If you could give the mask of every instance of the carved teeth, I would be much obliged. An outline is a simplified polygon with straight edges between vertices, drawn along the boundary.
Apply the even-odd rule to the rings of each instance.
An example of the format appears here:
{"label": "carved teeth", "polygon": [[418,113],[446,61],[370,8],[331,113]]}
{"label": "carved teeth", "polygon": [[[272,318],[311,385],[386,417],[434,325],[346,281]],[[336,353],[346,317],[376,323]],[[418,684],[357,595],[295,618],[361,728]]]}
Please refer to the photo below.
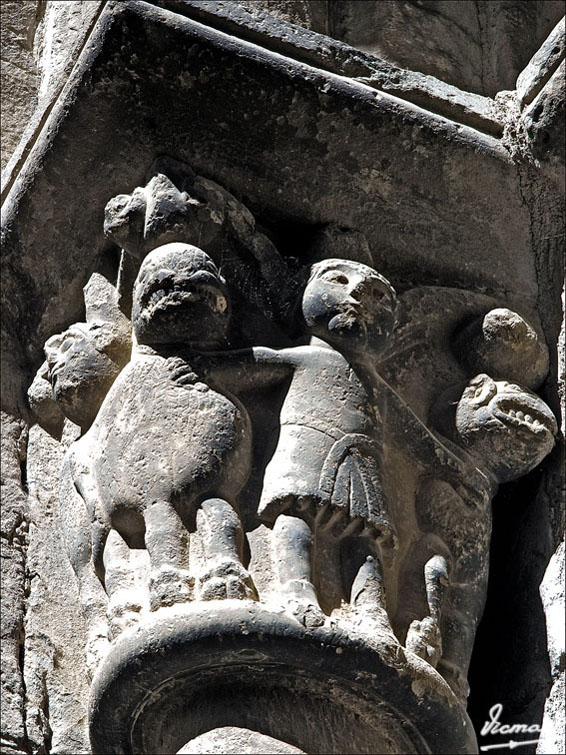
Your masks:
{"label": "carved teeth", "polygon": [[529,423],[533,422],[533,419],[531,415],[526,414],[524,417],[524,420]]}
{"label": "carved teeth", "polygon": [[524,412],[518,411],[516,413],[516,418],[522,420],[525,418]]}

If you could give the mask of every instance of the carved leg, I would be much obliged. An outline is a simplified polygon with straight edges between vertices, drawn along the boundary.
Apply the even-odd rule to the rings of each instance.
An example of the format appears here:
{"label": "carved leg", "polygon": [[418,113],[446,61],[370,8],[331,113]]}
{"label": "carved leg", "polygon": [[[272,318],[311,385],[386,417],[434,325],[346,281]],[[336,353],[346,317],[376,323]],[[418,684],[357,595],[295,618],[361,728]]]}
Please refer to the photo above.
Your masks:
{"label": "carved leg", "polygon": [[161,607],[191,600],[194,581],[187,570],[188,560],[189,535],[173,505],[167,502],[159,501],[148,506],[143,513],[145,522],[145,544],[150,558],[150,610],[154,611]]}
{"label": "carved leg", "polygon": [[206,563],[205,570],[200,577],[200,596],[202,600],[208,600],[232,598],[241,599],[258,599],[257,593],[249,572],[242,566],[241,557],[244,536],[239,517],[229,503],[222,499],[210,499],[203,502],[197,513],[197,526],[203,535],[204,550]]}
{"label": "carved leg", "polygon": [[311,531],[307,523],[297,517],[281,514],[277,519],[274,526],[272,543],[275,568],[282,594],[288,603],[290,609],[300,622],[308,628],[323,625],[325,618],[318,603],[316,592],[311,580],[311,550],[312,540]]}
{"label": "carved leg", "polygon": [[80,497],[72,482],[70,474],[62,474],[60,503],[62,520],[66,523],[64,530],[65,546],[70,563],[76,575],[80,601],[88,629],[87,643],[85,648],[87,673],[91,679],[102,658],[106,655],[109,645],[106,613],[108,598],[100,578],[103,568],[97,570],[95,561],[97,549],[103,548],[108,529],[100,523],[93,525],[90,520],[84,500]]}
{"label": "carved leg", "polygon": [[85,650],[86,654],[86,665],[88,676],[92,678],[100,662],[107,652],[109,647],[108,629],[106,619],[106,613],[108,598],[91,562],[87,561],[79,564],[75,562],[73,566],[77,577],[80,599],[88,630],[87,642]]}
{"label": "carved leg", "polygon": [[112,641],[126,628],[139,621],[143,600],[143,596],[136,591],[135,576],[130,556],[130,549],[116,530],[111,530],[108,536],[104,550],[105,585],[109,600],[107,611],[109,633],[109,637]]}
{"label": "carved leg", "polygon": [[444,557],[437,555],[428,560],[424,568],[424,574],[429,614],[420,621],[416,620],[411,623],[408,630],[405,644],[407,649],[426,660],[434,667],[436,667],[442,655],[442,640],[439,623],[441,609],[448,583],[448,566]]}
{"label": "carved leg", "polygon": [[397,640],[392,629],[386,607],[381,566],[378,560],[372,556],[367,556],[358,571],[352,585],[350,602],[355,611],[355,618],[363,632],[377,640],[384,639],[398,644]]}

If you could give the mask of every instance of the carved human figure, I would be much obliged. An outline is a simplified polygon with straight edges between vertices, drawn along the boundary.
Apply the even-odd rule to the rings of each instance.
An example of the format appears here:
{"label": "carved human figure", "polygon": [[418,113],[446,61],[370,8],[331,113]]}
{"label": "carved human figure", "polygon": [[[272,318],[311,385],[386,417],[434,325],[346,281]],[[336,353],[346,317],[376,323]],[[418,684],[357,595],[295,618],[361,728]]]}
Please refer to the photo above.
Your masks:
{"label": "carved human figure", "polygon": [[[232,384],[243,381],[255,386],[292,378],[281,409],[279,439],[273,456],[266,468],[258,515],[273,528],[274,563],[284,595],[296,616],[306,624],[320,624],[324,620],[313,584],[311,553],[313,528],[331,529],[342,537],[357,536],[367,543],[358,568],[379,570],[380,555],[376,539],[391,549],[394,539],[394,529],[383,484],[380,403],[375,398],[371,376],[364,371],[363,360],[376,357],[385,344],[394,324],[396,299],[394,290],[386,279],[367,266],[347,260],[331,259],[313,265],[300,300],[301,317],[311,337],[307,345],[276,350],[260,347],[216,357],[209,367],[211,378]],[[368,596],[361,588],[356,594]]]}
{"label": "carved human figure", "polygon": [[[395,524],[384,483],[382,418],[385,408],[391,413],[393,432],[438,474],[446,474],[458,485],[466,475],[466,467],[437,440],[376,373],[375,363],[394,326],[396,295],[388,281],[371,268],[353,261],[330,259],[313,265],[300,299],[301,316],[310,338],[309,344],[276,350],[261,347],[221,355],[209,363],[211,379],[234,385],[255,385],[291,378],[280,413],[280,434],[274,454],[266,468],[258,515],[273,528],[274,559],[282,590],[295,615],[304,623],[317,624],[323,620],[313,581],[311,554],[313,530],[316,544],[325,532],[332,531],[334,541],[349,549],[350,572],[346,596],[364,611],[386,618],[380,562],[391,558],[395,539]],[[334,552],[327,560],[317,586],[323,593],[334,590],[333,596],[321,595],[326,605],[344,597],[342,584],[337,592],[336,585],[345,575],[336,566]]]}
{"label": "carved human figure", "polygon": [[[442,643],[437,643],[438,668],[458,695],[464,699],[468,692],[466,678],[476,629],[481,616],[486,595],[491,527],[491,512],[488,504],[481,510],[469,507],[448,483],[430,478],[422,484],[416,499],[417,520],[423,533],[420,545],[415,545],[404,581],[405,589],[414,593],[414,584],[420,577],[423,561],[431,551],[441,551],[451,565],[449,577],[444,587],[444,603],[442,612],[435,623],[441,629]],[[442,395],[431,413],[431,418],[441,432],[471,456],[475,464],[493,480],[493,495],[498,484],[519,478],[536,467],[552,449],[557,431],[556,420],[545,402],[529,390],[505,381],[496,381],[483,373],[471,379],[465,386],[455,386]],[[413,621],[407,635],[407,646],[427,658],[426,637],[434,618],[433,611],[422,621]],[[406,605],[402,610],[409,618],[412,608]]]}
{"label": "carved human figure", "polygon": [[[208,570],[201,577],[200,598],[255,597],[254,587],[240,560],[242,533],[233,505],[250,472],[251,432],[247,411],[230,393],[214,391],[192,370],[191,361],[196,353],[223,347],[230,316],[230,306],[226,285],[211,259],[197,247],[176,243],[155,249],[143,262],[134,289],[132,319],[136,341],[131,360],[111,388],[90,430],[69,450],[61,480],[69,480],[81,496],[88,526],[74,527],[76,541],[70,544],[71,560],[87,593],[97,592],[91,577],[93,570],[106,582],[119,570],[127,547],[148,549],[150,564],[150,608],[191,600],[193,580],[188,570],[188,531],[194,529],[197,507],[204,531]],[[68,486],[61,491],[61,507],[76,507]]]}

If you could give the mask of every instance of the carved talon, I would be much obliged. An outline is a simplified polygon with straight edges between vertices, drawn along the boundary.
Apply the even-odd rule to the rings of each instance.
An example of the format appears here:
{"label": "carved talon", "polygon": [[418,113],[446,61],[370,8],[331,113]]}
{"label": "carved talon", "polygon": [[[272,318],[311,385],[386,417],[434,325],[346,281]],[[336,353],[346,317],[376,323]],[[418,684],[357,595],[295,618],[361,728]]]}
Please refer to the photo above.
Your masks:
{"label": "carved talon", "polygon": [[169,567],[163,567],[151,576],[149,585],[150,595],[150,610],[155,611],[162,607],[172,605],[176,603],[189,602],[192,598],[194,580],[188,571]]}
{"label": "carved talon", "polygon": [[225,560],[212,566],[200,576],[200,600],[235,599],[245,599],[258,600],[258,594],[250,574],[242,565],[235,561]]}

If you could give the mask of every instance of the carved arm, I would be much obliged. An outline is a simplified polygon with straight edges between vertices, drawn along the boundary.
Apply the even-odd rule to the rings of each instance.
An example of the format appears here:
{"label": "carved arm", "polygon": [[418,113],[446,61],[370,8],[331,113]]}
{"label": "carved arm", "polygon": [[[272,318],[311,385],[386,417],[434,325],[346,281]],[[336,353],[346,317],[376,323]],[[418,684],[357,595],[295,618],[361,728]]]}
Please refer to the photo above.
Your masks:
{"label": "carved arm", "polygon": [[385,419],[387,431],[393,435],[393,439],[402,446],[410,450],[430,474],[444,479],[452,485],[457,493],[467,504],[483,508],[491,499],[496,489],[496,481],[470,461],[463,459],[453,451],[433,432],[421,421],[395,391],[375,372],[373,395],[376,407],[381,414],[381,407],[385,406]]}
{"label": "carved arm", "polygon": [[222,352],[214,352],[207,354],[201,354],[191,360],[191,365],[194,370],[212,383],[218,383],[225,386],[234,392],[255,388],[265,387],[282,382],[291,376],[298,362],[293,349],[286,349],[276,350],[266,347],[253,347],[253,348]]}

